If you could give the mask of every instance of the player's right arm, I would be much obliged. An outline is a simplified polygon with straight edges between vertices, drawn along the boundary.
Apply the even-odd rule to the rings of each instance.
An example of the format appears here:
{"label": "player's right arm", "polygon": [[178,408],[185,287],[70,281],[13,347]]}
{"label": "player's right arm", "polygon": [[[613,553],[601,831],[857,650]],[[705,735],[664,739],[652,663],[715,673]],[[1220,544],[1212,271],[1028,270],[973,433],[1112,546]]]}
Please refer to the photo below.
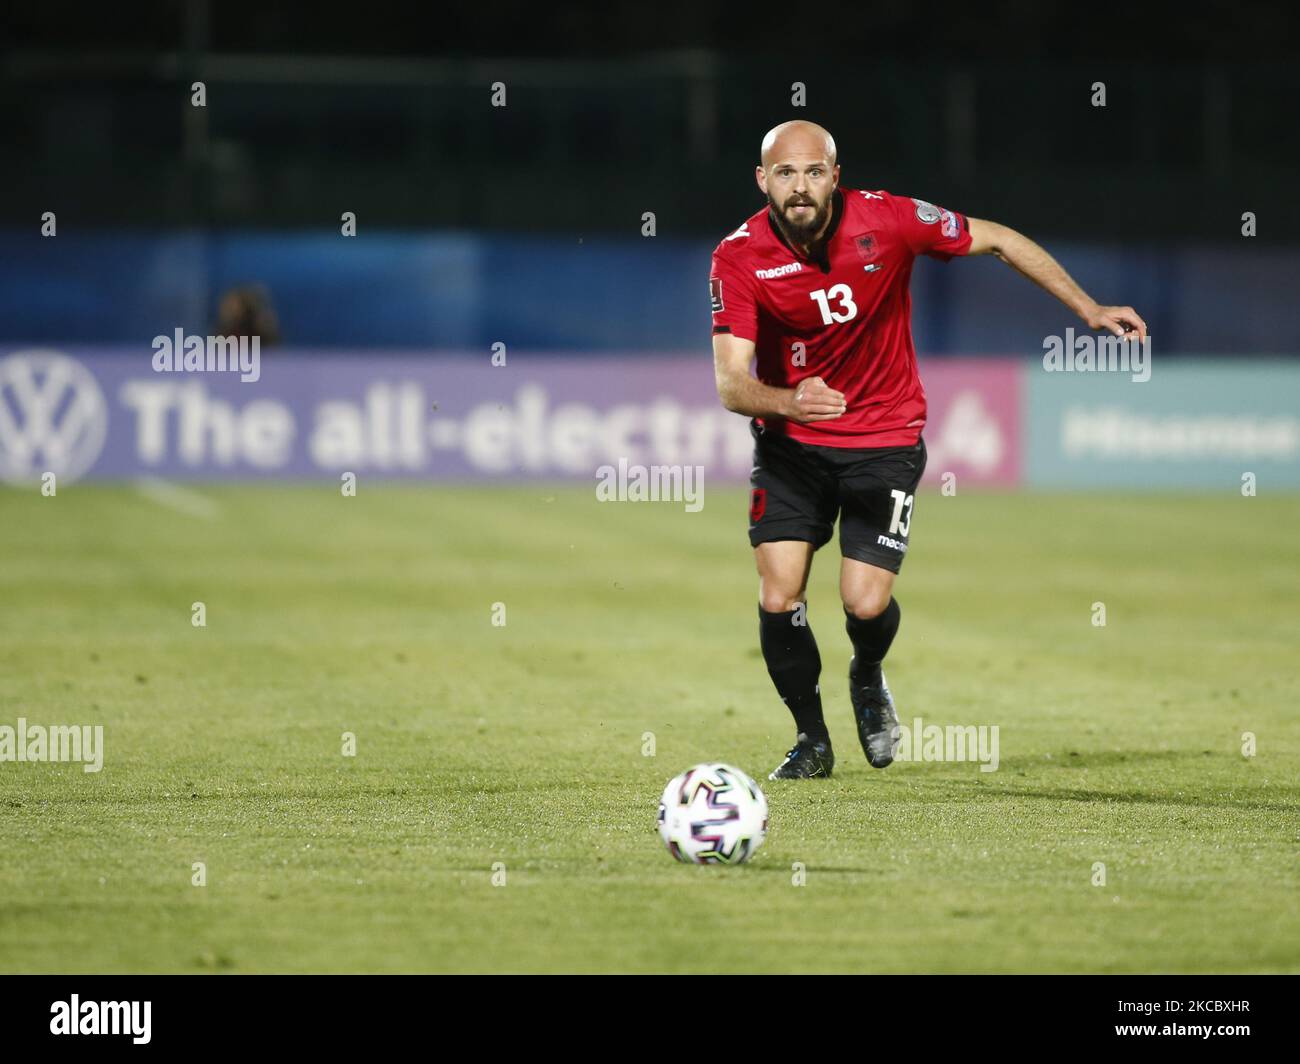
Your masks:
{"label": "player's right arm", "polygon": [[812,377],[799,382],[793,389],[766,385],[750,374],[750,365],[755,359],[759,317],[756,294],[749,270],[734,259],[740,243],[748,240],[747,226],[742,226],[715,249],[711,266],[710,287],[716,386],[723,405],[729,410],[748,417],[769,418],[778,417],[802,423],[836,418],[845,411],[845,395],[828,387],[820,377]]}
{"label": "player's right arm", "polygon": [[812,377],[800,382],[795,388],[779,388],[764,384],[750,375],[750,366],[755,356],[755,342],[727,333],[715,333],[713,341],[716,386],[721,402],[727,410],[749,417],[781,417],[801,423],[827,420],[840,416],[846,408],[844,394],[828,387],[820,377]]}

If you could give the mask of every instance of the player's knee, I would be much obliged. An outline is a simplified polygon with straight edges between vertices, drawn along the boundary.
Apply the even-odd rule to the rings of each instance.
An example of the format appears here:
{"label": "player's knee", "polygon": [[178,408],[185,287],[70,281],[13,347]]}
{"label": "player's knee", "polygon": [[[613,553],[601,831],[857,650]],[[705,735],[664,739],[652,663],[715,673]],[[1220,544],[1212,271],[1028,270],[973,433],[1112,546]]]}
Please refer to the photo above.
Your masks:
{"label": "player's knee", "polygon": [[765,587],[760,589],[760,605],[763,610],[770,613],[787,612],[794,610],[800,603],[804,601],[802,589],[792,592],[778,588],[770,589]]}
{"label": "player's knee", "polygon": [[873,587],[849,597],[843,599],[844,609],[858,619],[869,620],[879,616],[887,609],[893,589],[887,588]]}

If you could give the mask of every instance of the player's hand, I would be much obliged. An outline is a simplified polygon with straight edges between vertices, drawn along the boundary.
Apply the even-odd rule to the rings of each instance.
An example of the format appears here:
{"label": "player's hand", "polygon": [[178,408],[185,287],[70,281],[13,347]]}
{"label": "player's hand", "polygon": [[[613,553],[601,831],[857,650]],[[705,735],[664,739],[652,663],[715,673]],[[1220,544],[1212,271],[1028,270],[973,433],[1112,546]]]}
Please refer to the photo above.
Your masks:
{"label": "player's hand", "polygon": [[1147,325],[1130,306],[1100,306],[1094,304],[1091,310],[1081,315],[1091,329],[1104,330],[1121,339],[1145,341],[1147,334]]}
{"label": "player's hand", "polygon": [[805,423],[832,419],[844,413],[846,409],[845,394],[831,388],[818,375],[799,382],[791,394],[786,417],[801,424]]}

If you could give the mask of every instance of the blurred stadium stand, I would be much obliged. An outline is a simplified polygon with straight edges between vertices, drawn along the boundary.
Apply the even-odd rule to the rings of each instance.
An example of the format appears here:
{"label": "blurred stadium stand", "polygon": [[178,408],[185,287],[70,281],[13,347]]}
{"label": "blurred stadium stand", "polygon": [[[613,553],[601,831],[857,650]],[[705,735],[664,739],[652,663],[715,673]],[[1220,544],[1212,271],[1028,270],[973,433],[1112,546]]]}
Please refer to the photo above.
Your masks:
{"label": "blurred stadium stand", "polygon": [[[188,66],[179,56],[96,62],[80,54],[16,53],[5,60],[6,80],[21,102],[0,115],[8,159],[2,219],[10,224],[61,206],[77,224],[314,226],[352,209],[364,225],[537,232],[636,234],[643,210],[657,211],[661,235],[711,235],[753,209],[752,170],[763,131],[787,117],[812,117],[836,133],[845,184],[915,194],[1055,237],[1233,240],[1245,209],[1269,218],[1256,239],[1273,243],[1300,238],[1300,221],[1288,207],[1300,142],[1276,126],[1279,102],[1300,100],[1300,72],[1292,65],[1143,68],[1092,61],[1047,64],[871,62],[868,73],[844,64],[810,70],[797,61],[768,64],[694,51],[619,61],[447,60],[208,55]],[[188,86],[198,79],[207,85],[207,108],[191,107]],[[490,84],[507,85],[507,107],[490,107]],[[792,108],[790,85],[807,83],[808,105]],[[1107,107],[1091,106],[1091,84],[1106,83]]]}
{"label": "blurred stadium stand", "polygon": [[[207,333],[221,293],[254,279],[270,289],[285,343],[316,348],[396,347],[488,350],[494,342],[541,353],[709,352],[710,323],[705,284],[714,240],[627,237],[621,240],[390,231],[346,239],[333,232],[72,232],[52,240],[10,230],[0,233],[0,339],[24,343],[143,343],[178,326],[191,333]],[[1052,243],[1052,249],[1089,292],[1138,305],[1152,330],[1154,350],[1162,354],[1283,354],[1297,352],[1300,316],[1294,295],[1300,252],[1239,241],[1230,247]],[[919,259],[913,277],[914,330],[919,351],[935,354],[1042,354],[1042,338],[1075,323],[1055,301],[991,258],[946,264]]]}

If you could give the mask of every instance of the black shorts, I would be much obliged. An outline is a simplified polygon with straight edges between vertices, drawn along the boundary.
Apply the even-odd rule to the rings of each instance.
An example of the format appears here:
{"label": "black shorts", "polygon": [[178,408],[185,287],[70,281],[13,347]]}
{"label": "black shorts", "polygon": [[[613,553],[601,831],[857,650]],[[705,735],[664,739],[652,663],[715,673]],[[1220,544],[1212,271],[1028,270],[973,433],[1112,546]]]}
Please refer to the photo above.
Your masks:
{"label": "black shorts", "polygon": [[810,542],[817,550],[831,539],[837,515],[840,520],[841,555],[898,573],[907,549],[915,492],[927,462],[924,440],[913,446],[853,449],[810,445],[770,432],[751,420],[750,429],[756,443],[751,478],[749,538],[752,546],[771,541],[792,540]]}

